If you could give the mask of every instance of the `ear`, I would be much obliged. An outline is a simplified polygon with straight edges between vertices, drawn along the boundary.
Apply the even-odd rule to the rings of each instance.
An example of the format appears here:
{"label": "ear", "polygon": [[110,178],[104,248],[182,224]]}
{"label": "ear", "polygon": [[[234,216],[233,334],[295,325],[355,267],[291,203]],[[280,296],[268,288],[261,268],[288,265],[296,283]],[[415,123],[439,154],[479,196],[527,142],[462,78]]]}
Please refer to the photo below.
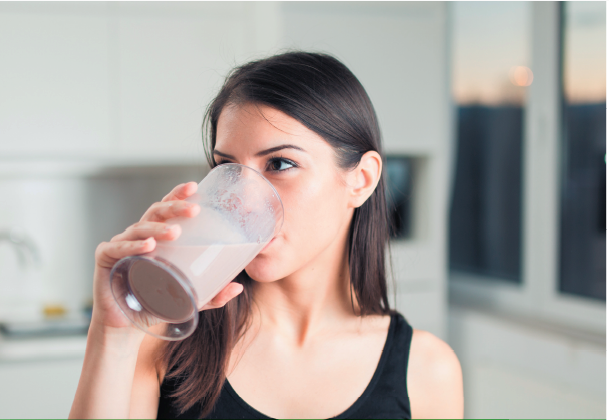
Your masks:
{"label": "ear", "polygon": [[382,168],[382,159],[378,152],[374,151],[367,151],[362,157],[358,165],[348,173],[347,183],[349,187],[349,207],[356,208],[361,206],[373,193],[380,179]]}

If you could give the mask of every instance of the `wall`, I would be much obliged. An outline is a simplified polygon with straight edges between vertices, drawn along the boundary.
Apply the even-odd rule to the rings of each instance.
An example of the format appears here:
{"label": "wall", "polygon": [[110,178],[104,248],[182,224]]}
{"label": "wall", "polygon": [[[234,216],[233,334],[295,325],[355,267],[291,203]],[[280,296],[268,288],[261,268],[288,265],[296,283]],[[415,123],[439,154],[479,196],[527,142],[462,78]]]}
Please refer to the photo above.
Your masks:
{"label": "wall", "polygon": [[[387,153],[412,156],[415,162],[414,239],[392,243],[397,307],[416,328],[428,330],[441,337],[446,337],[446,211],[451,144],[446,13],[445,3],[373,3],[182,2],[42,3],[0,3],[0,53],[4,60],[0,72],[0,197],[12,197],[10,205],[0,204],[0,226],[20,225],[38,241],[46,264],[30,288],[38,293],[35,303],[21,314],[38,310],[41,302],[53,300],[69,303],[77,310],[90,295],[93,250],[99,241],[108,239],[138,219],[145,208],[177,183],[202,177],[206,171],[199,130],[204,109],[230,67],[238,63],[288,48],[305,48],[332,52],[350,67],[366,88],[378,112]],[[28,360],[0,359],[0,416],[41,417],[67,415],[78,376],[79,353],[71,353],[69,360],[57,358],[58,343],[52,356],[42,354],[46,347],[34,339],[28,346],[41,351],[28,353]],[[33,381],[36,393],[53,388],[49,398],[27,406],[22,398]],[[0,264],[12,265],[13,277],[19,275],[10,249],[1,246]],[[32,294],[13,289],[13,293],[32,303]],[[11,312],[8,298],[2,301],[0,292],[0,311]],[[63,383],[56,382],[61,370]],[[10,345],[0,342],[0,350]]]}

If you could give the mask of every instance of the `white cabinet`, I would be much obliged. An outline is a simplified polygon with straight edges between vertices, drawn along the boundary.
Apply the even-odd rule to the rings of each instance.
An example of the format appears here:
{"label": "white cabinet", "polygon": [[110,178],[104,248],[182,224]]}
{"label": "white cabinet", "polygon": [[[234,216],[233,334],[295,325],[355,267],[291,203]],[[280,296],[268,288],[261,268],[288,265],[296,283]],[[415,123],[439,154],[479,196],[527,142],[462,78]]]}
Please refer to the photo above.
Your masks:
{"label": "white cabinet", "polygon": [[145,160],[194,162],[202,159],[201,124],[205,108],[232,67],[251,58],[267,55],[281,47],[320,50],[336,54],[357,74],[371,96],[379,116],[387,149],[392,152],[425,153],[444,144],[447,95],[445,9],[444,4],[400,3],[362,4],[199,2],[173,3],[155,2],[119,3],[52,3],[0,4],[0,54],[3,64],[0,68],[0,151],[3,157],[93,157],[130,162]]}
{"label": "white cabinet", "polygon": [[243,5],[231,3],[194,2],[189,4],[161,3],[117,3],[111,21],[112,48],[117,50],[112,62],[112,71],[116,71],[119,102],[114,117],[118,120],[119,155],[137,158],[144,156],[155,157],[162,159],[191,159],[190,163],[203,162],[201,125],[206,106],[220,87],[224,76],[234,64],[242,61],[245,54],[247,34],[246,16]]}
{"label": "white cabinet", "polygon": [[0,158],[95,158],[111,163],[133,164],[146,163],[203,163],[204,157],[201,136],[201,123],[206,106],[220,86],[228,70],[244,60],[263,44],[269,45],[268,31],[260,31],[255,7],[240,3],[193,2],[189,3],[138,3],[97,4],[60,3],[0,4],[0,142]]}
{"label": "white cabinet", "polygon": [[59,337],[8,339],[0,336],[0,418],[67,418],[72,404],[79,380],[85,352],[86,335],[72,335]]}
{"label": "white cabinet", "polygon": [[83,362],[83,358],[65,358],[67,359],[44,360],[21,362],[0,362],[0,418],[67,418],[69,413],[78,383]]}
{"label": "white cabinet", "polygon": [[19,4],[3,2],[0,6],[0,55],[2,63],[0,67],[0,157],[26,156],[33,157],[78,156],[107,152],[109,144],[109,120],[108,33],[107,20],[104,14],[105,6],[91,3],[67,8],[63,6],[50,7],[34,3]]}
{"label": "white cabinet", "polygon": [[433,2],[287,2],[282,5],[284,30],[283,42],[286,47],[295,47],[335,54],[357,76],[369,95],[375,107],[380,123],[386,150],[395,153],[424,153],[444,147],[447,142],[446,131],[444,127],[449,99],[447,57],[446,4]]}

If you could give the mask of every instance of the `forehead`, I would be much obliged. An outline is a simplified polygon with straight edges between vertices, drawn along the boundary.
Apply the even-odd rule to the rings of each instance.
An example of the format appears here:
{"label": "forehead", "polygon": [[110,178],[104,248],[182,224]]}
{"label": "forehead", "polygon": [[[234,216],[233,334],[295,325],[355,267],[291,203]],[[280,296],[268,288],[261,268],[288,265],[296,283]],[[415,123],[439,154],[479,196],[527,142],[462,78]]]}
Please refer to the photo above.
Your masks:
{"label": "forehead", "polygon": [[327,145],[323,139],[298,121],[282,112],[268,106],[249,104],[227,105],[222,111],[218,120],[216,136],[216,149],[230,147],[239,143],[239,147],[274,147],[276,143],[288,141],[301,146],[308,144],[323,143]]}

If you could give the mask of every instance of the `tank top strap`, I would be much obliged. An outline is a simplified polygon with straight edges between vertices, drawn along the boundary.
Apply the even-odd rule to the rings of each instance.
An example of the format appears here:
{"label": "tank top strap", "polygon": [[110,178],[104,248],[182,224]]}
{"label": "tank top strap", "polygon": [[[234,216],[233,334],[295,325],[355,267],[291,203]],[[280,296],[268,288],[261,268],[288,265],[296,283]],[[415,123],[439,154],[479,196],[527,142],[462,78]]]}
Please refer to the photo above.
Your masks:
{"label": "tank top strap", "polygon": [[413,329],[400,313],[393,313],[386,344],[374,376],[369,386],[361,397],[350,409],[335,418],[384,418],[388,419],[403,418],[411,418],[411,413],[406,380],[408,361]]}

